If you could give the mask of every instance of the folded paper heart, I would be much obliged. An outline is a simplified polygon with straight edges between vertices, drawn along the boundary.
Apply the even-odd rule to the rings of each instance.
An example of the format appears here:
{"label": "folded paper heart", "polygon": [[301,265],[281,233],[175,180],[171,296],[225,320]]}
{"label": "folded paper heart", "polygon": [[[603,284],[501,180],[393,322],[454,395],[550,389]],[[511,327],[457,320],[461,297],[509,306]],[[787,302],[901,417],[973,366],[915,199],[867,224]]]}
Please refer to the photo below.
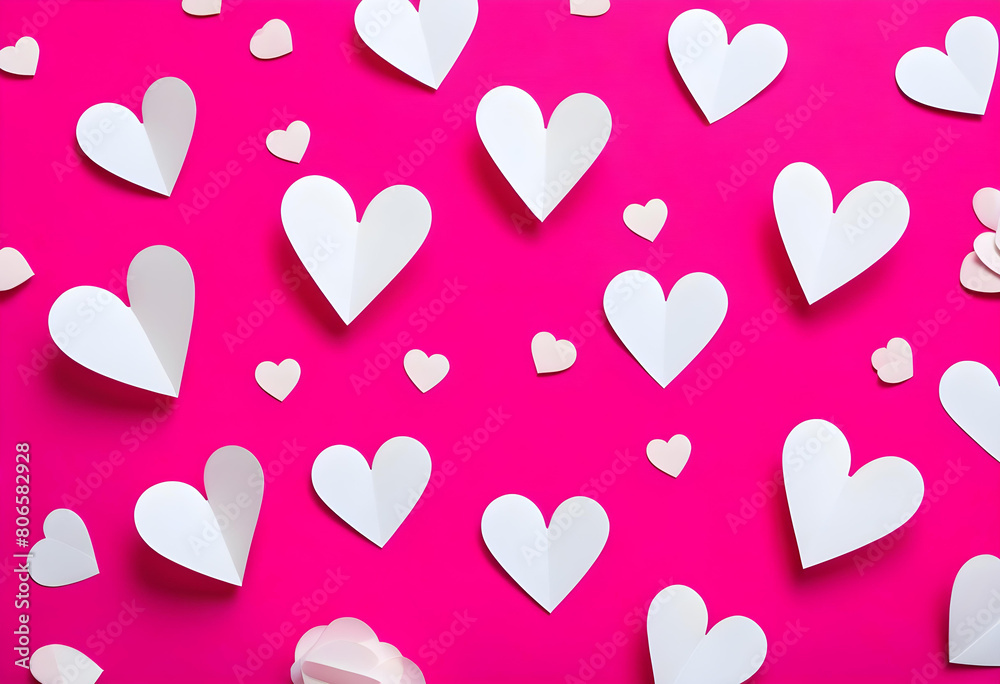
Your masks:
{"label": "folded paper heart", "polygon": [[289,26],[282,19],[271,19],[253,34],[250,41],[250,51],[252,55],[262,60],[276,59],[292,52],[292,38]]}
{"label": "folded paper heart", "polygon": [[996,243],[996,234],[992,232],[985,232],[976,237],[973,244],[975,253],[981,263],[994,273],[1000,275],[1000,250]]}
{"label": "folded paper heart", "polygon": [[706,605],[696,591],[683,585],[672,585],[660,591],[652,601],[647,612],[647,634],[655,684],[740,684],[754,675],[761,666],[767,653],[767,639],[762,629],[751,619],[741,616],[726,617],[708,630],[708,615]]}
{"label": "folded paper heart", "polygon": [[973,197],[973,206],[976,216],[983,225],[991,230],[996,231],[1000,230],[1000,190],[989,187],[979,189]]}
{"label": "folded paper heart", "polygon": [[794,270],[808,302],[814,303],[862,273],[886,254],[899,240],[907,226],[910,212],[907,199],[899,189],[888,182],[878,181],[867,182],[853,189],[834,212],[832,192],[824,176],[818,169],[804,162],[797,162],[783,168],[774,183],[773,204],[780,234]]}
{"label": "folded paper heart", "polygon": [[877,349],[872,355],[871,360],[873,367],[876,371],[879,378],[884,382],[892,384],[900,383],[913,377],[913,356],[912,349],[907,341],[901,338],[892,338],[885,347]]}
{"label": "folded paper heart", "polygon": [[307,631],[296,644],[294,655],[295,661],[291,669],[292,684],[424,684],[425,680],[419,668],[410,660],[402,656],[396,647],[380,641],[368,625],[356,618],[338,618],[326,626],[318,626]]}
{"label": "folded paper heart", "polygon": [[990,294],[1000,292],[1000,276],[985,265],[975,252],[970,252],[963,260],[960,270],[960,282],[967,290]]}
{"label": "folded paper heart", "polygon": [[672,436],[668,442],[661,439],[653,439],[648,444],[646,450],[648,460],[659,470],[675,478],[681,473],[690,457],[692,448],[691,441],[685,436],[680,434]]}
{"label": "folded paper heart", "polygon": [[0,70],[14,75],[27,76],[32,76],[36,74],[40,51],[37,41],[33,37],[25,36],[18,39],[14,45],[0,49]]}
{"label": "folded paper heart", "polygon": [[295,163],[301,162],[310,140],[310,129],[304,121],[292,121],[285,130],[278,129],[268,133],[265,142],[267,148],[276,157]]}
{"label": "folded paper heart", "polygon": [[205,463],[204,481],[207,498],[203,498],[197,489],[186,483],[173,481],[159,483],[144,491],[135,505],[134,520],[137,531],[145,543],[158,554],[195,572],[238,586],[242,585],[251,543],[261,507],[264,487],[264,471],[252,453],[240,446],[225,446],[214,452]]}
{"label": "folded paper heart", "polygon": [[196,106],[193,93],[186,83],[175,77],[166,77],[153,82],[146,91],[142,101],[142,123],[127,107],[114,103],[101,103],[88,108],[77,121],[76,136],[80,149],[95,163],[111,173],[132,183],[166,196],[170,195],[180,174],[192,137],[196,118]]}
{"label": "folded paper heart", "polygon": [[909,461],[893,456],[882,457],[867,463],[850,476],[851,456],[847,439],[838,428],[825,420],[813,419],[797,425],[786,438],[782,458],[782,470],[791,518],[803,568],[808,568],[859,548],[890,533],[904,524],[918,509],[923,498],[924,484],[920,473]]}
{"label": "folded paper heart", "polygon": [[126,287],[131,306],[126,306],[116,295],[99,287],[81,286],[70,289],[59,296],[50,309],[48,323],[51,336],[56,345],[73,360],[94,372],[133,386],[174,397],[178,396],[192,325],[194,305],[194,281],[190,266],[180,253],[169,247],[159,245],[143,249],[129,265]]}
{"label": "folded paper heart", "polygon": [[49,587],[63,586],[81,581],[97,575],[99,571],[91,539],[85,524],[78,514],[68,509],[54,509],[45,519],[43,525],[44,538],[34,544],[30,552],[29,574],[36,583]]}
{"label": "folded paper heart", "polygon": [[295,359],[285,359],[278,365],[270,361],[262,361],[255,370],[255,378],[259,386],[267,393],[279,401],[284,401],[297,384],[301,376],[301,367]]}
{"label": "folded paper heart", "polygon": [[604,102],[589,93],[577,93],[566,98],[555,108],[546,128],[540,108],[527,92],[512,86],[500,86],[488,92],[481,100],[476,111],[477,128],[485,148],[512,187],[539,220],[544,220],[577,183],[594,162],[609,140],[612,129],[611,114]]}
{"label": "folded paper heart", "polygon": [[725,26],[719,17],[707,10],[693,9],[681,13],[671,25],[668,34],[668,48],[677,70],[689,91],[710,124],[726,116],[745,104],[759,93],[777,77],[786,63],[788,50],[786,41],[779,31],[765,24],[756,24],[743,28],[729,44]]}
{"label": "folded paper heart", "polygon": [[323,502],[341,519],[379,547],[383,547],[410,513],[426,487],[431,475],[432,463],[427,449],[418,441],[410,437],[400,436],[388,440],[377,450],[370,469],[363,455],[351,447],[343,445],[331,446],[319,454],[313,464],[311,476],[314,489]]}
{"label": "folded paper heart", "polygon": [[431,207],[423,194],[411,186],[399,185],[386,188],[373,199],[359,222],[353,201],[345,189],[333,180],[320,176],[306,176],[293,183],[285,193],[281,206],[281,217],[287,236],[306,269],[344,322],[350,324],[396,276],[411,259],[427,237],[431,223]]}
{"label": "folded paper heart", "polygon": [[450,370],[450,365],[447,358],[440,354],[429,356],[419,349],[411,349],[405,354],[403,362],[405,371],[410,379],[421,392],[425,393],[443,380]]}
{"label": "folded paper heart", "polygon": [[570,0],[570,14],[578,16],[595,17],[605,14],[610,8],[610,0]]}
{"label": "folded paper heart", "polygon": [[715,277],[704,273],[691,273],[678,280],[666,298],[658,282],[649,274],[637,269],[619,274],[609,283],[604,295],[604,309],[609,322],[620,340],[640,364],[662,387],[666,387],[704,348],[719,329],[728,309],[728,298],[725,288]]}
{"label": "folded paper heart", "polygon": [[995,667],[1000,666],[1000,558],[985,554],[974,557],[965,563],[956,575],[952,590],[949,613],[949,662],[958,664]]}
{"label": "folded paper heart", "polygon": [[939,386],[939,398],[944,409],[960,428],[964,431],[995,459],[1000,461],[1000,422],[997,418],[1000,414],[1000,386],[993,372],[983,364],[972,361],[960,361],[947,369],[942,376]]}
{"label": "folded paper heart", "polygon": [[560,372],[567,369],[573,365],[577,358],[577,350],[570,340],[558,340],[549,332],[538,332],[531,341],[531,351],[537,374],[544,374]]}
{"label": "folded paper heart", "polygon": [[41,684],[94,684],[104,671],[90,658],[76,649],[62,644],[49,644],[38,648],[32,653],[29,664],[30,674]]}
{"label": "folded paper heart", "polygon": [[217,15],[221,13],[222,7],[222,0],[182,0],[182,8],[184,12],[192,16],[200,17]]}
{"label": "folded paper heart", "polygon": [[361,38],[374,52],[391,65],[415,79],[435,89],[439,87],[457,60],[469,39],[475,26],[478,15],[478,0],[420,0],[418,11],[409,0],[362,0],[355,10],[355,26]]}
{"label": "folded paper heart", "polygon": [[30,266],[23,256],[17,249],[10,247],[0,248],[0,291],[5,291],[13,289],[30,279],[34,274]]}
{"label": "folded paper heart", "polygon": [[900,90],[909,98],[925,105],[945,110],[981,115],[985,113],[992,88],[998,60],[998,35],[995,27],[986,19],[974,16],[958,19],[948,30],[945,39],[946,54],[931,47],[919,47],[904,54],[897,63],[895,77]]}
{"label": "folded paper heart", "polygon": [[662,229],[667,218],[668,212],[666,204],[661,199],[651,199],[645,206],[638,204],[631,204],[624,210],[623,217],[624,222],[629,229],[636,234],[650,241],[654,240]]}
{"label": "folded paper heart", "polygon": [[603,550],[609,534],[609,519],[603,508],[594,500],[581,496],[569,498],[557,507],[548,526],[536,505],[522,495],[508,494],[496,499],[488,505],[482,517],[481,527],[483,538],[492,555],[508,574],[529,596],[550,613],[561,603],[587,572]]}

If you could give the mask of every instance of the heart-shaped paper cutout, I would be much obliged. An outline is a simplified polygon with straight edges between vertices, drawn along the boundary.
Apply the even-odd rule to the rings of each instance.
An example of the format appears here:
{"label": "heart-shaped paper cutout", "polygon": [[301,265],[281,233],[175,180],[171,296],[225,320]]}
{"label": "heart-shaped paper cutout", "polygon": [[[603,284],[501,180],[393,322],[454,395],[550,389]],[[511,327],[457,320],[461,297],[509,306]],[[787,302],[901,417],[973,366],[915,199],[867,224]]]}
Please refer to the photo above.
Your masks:
{"label": "heart-shaped paper cutout", "polygon": [[292,38],[289,26],[282,19],[271,19],[254,33],[250,41],[250,51],[257,59],[268,60],[277,58],[293,52]]}
{"label": "heart-shaped paper cutout", "polygon": [[510,576],[527,594],[550,614],[580,581],[596,560],[605,546],[610,529],[608,516],[600,504],[590,498],[579,496],[568,499],[557,507],[548,526],[537,506],[524,496],[509,494],[496,499],[488,505],[482,517],[481,526],[483,538],[492,555]]}
{"label": "heart-shaped paper cutout", "polygon": [[267,393],[279,401],[284,401],[298,383],[301,376],[301,367],[295,359],[285,359],[279,364],[269,361],[262,361],[255,370],[255,378],[259,386]]}
{"label": "heart-shaped paper cutout", "polygon": [[853,189],[834,212],[832,191],[823,174],[809,163],[797,162],[785,167],[779,174],[774,184],[773,199],[774,209],[780,233],[794,270],[808,302],[814,303],[862,273],[885,255],[901,237],[908,223],[910,211],[907,199],[897,187],[885,181],[867,182]]}
{"label": "heart-shaped paper cutout", "polygon": [[1000,386],[993,372],[983,364],[972,361],[960,361],[947,369],[942,376],[939,386],[939,397],[944,409],[959,426],[964,431],[994,458],[1000,462]]}
{"label": "heart-shaped paper cutout", "polygon": [[859,548],[884,536],[903,525],[918,509],[923,498],[924,484],[920,473],[909,461],[893,456],[882,457],[867,463],[850,476],[851,456],[847,439],[836,426],[823,419],[806,420],[794,428],[787,437],[782,454],[782,469],[791,518],[803,568],[808,568]]}
{"label": "heart-shaped paper cutout", "polygon": [[704,348],[719,329],[728,309],[728,298],[725,288],[715,277],[704,273],[691,273],[677,280],[666,299],[658,282],[649,274],[637,269],[619,274],[609,283],[604,295],[604,309],[609,322],[621,341],[640,364],[662,387],[666,387]]}
{"label": "heart-shaped paper cutout", "polygon": [[974,557],[965,563],[956,575],[952,590],[949,614],[949,662],[959,664],[996,667],[1000,665],[1000,578],[1000,558],[985,554]]}
{"label": "heart-shaped paper cutout", "polygon": [[205,463],[204,480],[207,499],[202,497],[198,490],[187,483],[172,481],[159,483],[144,491],[135,505],[134,518],[136,528],[143,541],[158,554],[195,572],[238,586],[242,585],[248,556],[262,501],[264,485],[263,470],[253,454],[240,446],[225,446],[214,452]]}
{"label": "heart-shaped paper cutout", "polygon": [[654,439],[649,442],[646,449],[647,459],[658,469],[675,478],[681,473],[690,458],[692,447],[690,440],[684,435],[677,434],[671,437],[668,442],[661,439]]}
{"label": "heart-shaped paper cutout", "polygon": [[563,339],[558,341],[550,332],[538,332],[531,341],[531,351],[537,374],[546,374],[560,372],[567,369],[573,365],[577,358],[577,350],[571,341]]}
{"label": "heart-shaped paper cutout", "polygon": [[403,363],[405,371],[411,380],[421,392],[425,393],[443,380],[450,370],[450,365],[448,359],[439,353],[429,356],[419,349],[411,349],[405,354]]}
{"label": "heart-shaped paper cutout", "polygon": [[963,260],[960,270],[960,283],[967,289],[977,292],[990,294],[1000,292],[1000,275],[985,266],[975,252],[970,252]]}
{"label": "heart-shaped paper cutout", "polygon": [[36,40],[28,35],[18,39],[14,45],[0,49],[0,70],[14,75],[25,76],[35,76],[40,53],[39,46]]}
{"label": "heart-shaped paper cutout", "polygon": [[1000,275],[1000,248],[996,243],[996,234],[992,232],[985,232],[977,236],[974,241],[974,251],[981,263],[994,273]]}
{"label": "heart-shaped paper cutout", "polygon": [[380,641],[368,625],[356,618],[338,618],[327,626],[314,627],[305,633],[296,644],[295,661],[290,672],[293,684],[424,684],[425,680],[419,668],[411,661],[401,655],[398,649],[390,644]]}
{"label": "heart-shaped paper cutout", "polygon": [[370,203],[359,223],[354,203],[346,190],[333,180],[320,176],[305,176],[291,185],[282,199],[281,216],[287,236],[306,269],[345,323],[351,323],[395,277],[410,260],[425,240],[431,226],[431,208],[426,198],[417,189],[403,185],[392,186],[379,193]]}
{"label": "heart-shaped paper cutout", "polygon": [[945,38],[946,53],[930,47],[920,47],[909,51],[901,57],[896,67],[895,76],[900,90],[911,99],[934,108],[973,114],[984,114],[990,97],[998,60],[998,35],[994,26],[985,18],[970,16],[958,20],[949,29]]}
{"label": "heart-shaped paper cutout", "polygon": [[96,663],[83,653],[72,647],[60,644],[50,644],[38,648],[32,653],[29,664],[31,675],[41,684],[94,684],[104,671]]}
{"label": "heart-shaped paper cutout", "polygon": [[889,340],[886,347],[880,348],[873,352],[871,359],[872,364],[879,378],[884,382],[892,384],[900,383],[913,377],[913,355],[911,346],[905,339],[896,337]]}
{"label": "heart-shaped paper cutout", "polygon": [[500,86],[488,92],[479,103],[476,113],[477,127],[484,146],[512,187],[539,220],[544,220],[563,199],[589,168],[608,142],[613,126],[610,112],[602,100],[588,93],[577,93],[566,98],[556,107],[546,128],[540,108],[527,92],[512,86]]}
{"label": "heart-shaped paper cutout", "polygon": [[570,14],[577,16],[594,17],[602,15],[610,9],[610,0],[570,0]]}
{"label": "heart-shaped paper cutout", "polygon": [[221,13],[222,5],[222,0],[182,0],[182,8],[184,12],[192,16],[200,17],[217,15]]}
{"label": "heart-shaped paper cutout", "polygon": [[974,211],[977,217],[984,226],[994,231],[1000,230],[1000,190],[989,187],[979,189],[975,194],[973,200],[973,205]]}
{"label": "heart-shaped paper cutout", "polygon": [[31,278],[34,274],[30,266],[23,256],[17,249],[10,247],[0,248],[0,291],[10,290],[20,285]]}
{"label": "heart-shaped paper cutout", "polygon": [[267,148],[276,157],[295,163],[301,162],[310,140],[310,129],[304,121],[292,121],[285,130],[278,129],[270,132],[267,136],[265,142]]}
{"label": "heart-shaped paper cutout", "polygon": [[624,210],[623,217],[624,222],[629,229],[636,234],[650,241],[655,239],[664,226],[668,213],[667,207],[662,199],[650,199],[645,206],[638,204],[631,204]]}
{"label": "heart-shaped paper cutout", "polygon": [[317,494],[330,509],[348,524],[379,547],[383,547],[410,513],[420,498],[430,478],[432,465],[428,451],[420,442],[410,437],[400,436],[388,440],[377,450],[370,469],[363,455],[351,447],[343,445],[330,446],[318,455],[312,467],[312,483]]}
{"label": "heart-shaped paper cutout", "polygon": [[85,524],[78,514],[68,509],[55,509],[45,519],[43,526],[44,538],[34,544],[30,553],[29,574],[34,581],[42,586],[54,587],[63,586],[81,581],[98,574],[99,570],[90,536]]}
{"label": "heart-shaped paper cutout", "polygon": [[127,107],[114,103],[101,103],[88,108],[77,122],[76,137],[81,149],[92,161],[113,174],[142,187],[166,196],[170,195],[180,174],[192,137],[196,118],[196,106],[193,93],[186,83],[175,77],[165,77],[153,82],[146,91],[142,103],[142,123]]}
{"label": "heart-shaped paper cutout", "polygon": [[190,266],[180,253],[169,247],[159,245],[143,249],[130,263],[126,284],[131,307],[127,306],[111,292],[95,286],[79,286],[65,292],[52,304],[48,320],[50,333],[57,346],[73,360],[95,372],[121,382],[169,396],[178,396],[192,325],[194,305],[194,281]]}

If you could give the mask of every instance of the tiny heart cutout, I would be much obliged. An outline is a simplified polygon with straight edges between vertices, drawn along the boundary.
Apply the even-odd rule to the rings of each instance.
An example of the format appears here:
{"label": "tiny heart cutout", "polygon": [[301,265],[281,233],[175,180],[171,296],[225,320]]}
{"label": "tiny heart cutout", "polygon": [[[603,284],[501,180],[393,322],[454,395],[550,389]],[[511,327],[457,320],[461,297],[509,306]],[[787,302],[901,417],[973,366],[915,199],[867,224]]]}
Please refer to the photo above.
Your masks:
{"label": "tiny heart cutout", "polygon": [[192,16],[201,17],[217,15],[221,13],[222,5],[222,0],[182,0],[182,8],[184,12]]}
{"label": "tiny heart cutout", "polygon": [[39,58],[39,46],[36,40],[28,35],[17,40],[15,45],[0,49],[0,70],[14,75],[25,76],[34,76],[36,72]]}
{"label": "tiny heart cutout", "polygon": [[94,684],[104,671],[96,663],[83,653],[72,647],[60,644],[50,644],[37,648],[31,655],[29,665],[31,675],[41,684]]}
{"label": "tiny heart cutout", "polygon": [[264,26],[255,32],[250,41],[250,52],[259,59],[264,60],[274,59],[283,56],[292,52],[292,38],[289,26],[282,19],[272,19],[264,24]]}
{"label": "tiny heart cutout", "polygon": [[882,381],[891,384],[900,383],[913,377],[913,355],[911,346],[905,339],[896,337],[890,340],[885,347],[877,349],[872,355],[871,360],[873,367]]}
{"label": "tiny heart cutout", "polygon": [[653,439],[648,444],[646,450],[648,460],[659,470],[675,478],[681,473],[690,457],[692,448],[691,442],[686,436],[678,434],[671,437],[668,442],[661,439]]}
{"label": "tiny heart cutout", "polygon": [[30,279],[34,274],[30,266],[23,256],[17,249],[10,247],[0,248],[0,291],[5,291],[13,289]]}
{"label": "tiny heart cutout", "polygon": [[570,13],[577,16],[594,17],[602,15],[610,9],[610,0],[570,0]]}
{"label": "tiny heart cutout", "polygon": [[443,380],[450,370],[449,360],[441,354],[435,354],[429,357],[422,350],[412,349],[405,354],[403,362],[405,371],[411,380],[421,392],[425,393]]}
{"label": "tiny heart cutout", "polygon": [[996,608],[997,600],[1000,595],[1000,559],[992,555],[984,554],[969,559],[957,573],[953,584],[949,612],[949,662],[958,664],[993,667],[1000,666],[1000,612]]}
{"label": "tiny heart cutout", "polygon": [[295,359],[285,359],[279,365],[269,361],[262,361],[255,370],[255,378],[259,386],[267,393],[279,401],[284,401],[298,383],[301,376],[301,367]]}
{"label": "tiny heart cutout", "polygon": [[85,524],[78,514],[68,509],[55,509],[45,519],[43,526],[44,538],[33,545],[30,553],[29,574],[34,581],[42,586],[53,587],[63,586],[81,581],[98,574],[99,570],[90,536]]}
{"label": "tiny heart cutout", "polygon": [[1000,276],[985,265],[975,252],[971,252],[964,258],[960,268],[960,283],[968,290],[987,294],[1000,293]]}
{"label": "tiny heart cutout", "polygon": [[638,204],[631,204],[624,210],[623,217],[624,222],[629,229],[636,234],[650,241],[654,241],[664,225],[668,214],[667,206],[662,199],[650,199],[645,206]]}
{"label": "tiny heart cutout", "polygon": [[1000,230],[1000,195],[1000,190],[989,187],[978,190],[975,194],[973,200],[973,205],[974,211],[977,217],[984,226],[994,231]]}
{"label": "tiny heart cutout", "polygon": [[292,121],[284,131],[280,129],[272,131],[267,135],[265,144],[270,152],[275,156],[290,162],[297,163],[301,162],[310,140],[310,129],[304,121]]}
{"label": "tiny heart cutout", "polygon": [[537,374],[544,374],[560,372],[566,370],[575,363],[577,356],[577,350],[570,340],[558,340],[549,332],[538,332],[531,341],[531,352]]}

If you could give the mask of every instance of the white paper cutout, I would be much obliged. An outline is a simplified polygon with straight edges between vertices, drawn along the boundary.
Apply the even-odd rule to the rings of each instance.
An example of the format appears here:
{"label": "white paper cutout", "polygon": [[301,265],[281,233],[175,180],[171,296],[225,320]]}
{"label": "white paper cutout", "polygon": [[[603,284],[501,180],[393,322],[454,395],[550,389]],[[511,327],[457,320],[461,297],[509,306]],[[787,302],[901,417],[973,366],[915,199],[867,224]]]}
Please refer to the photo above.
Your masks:
{"label": "white paper cutout", "polygon": [[725,288],[714,276],[698,272],[685,275],[675,283],[666,299],[658,282],[649,274],[639,270],[622,272],[610,282],[604,294],[604,310],[615,333],[643,368],[664,388],[700,353],[719,329],[728,309],[728,298]]}
{"label": "white paper cutout", "polygon": [[719,621],[708,631],[708,613],[705,603],[695,590],[683,585],[673,585],[661,590],[652,601],[647,616],[647,634],[655,684],[740,684],[754,675],[764,662],[767,651],[767,639],[762,629],[751,619],[741,616],[731,616]]}
{"label": "white paper cutout", "polygon": [[939,386],[939,397],[944,409],[957,424],[964,431],[995,459],[1000,460],[1000,386],[992,371],[983,364],[972,361],[960,361],[947,369],[942,376]]}
{"label": "white paper cutout", "polygon": [[981,263],[996,274],[1000,274],[1000,247],[997,246],[995,233],[991,232],[985,232],[977,236],[974,241],[974,251]]}
{"label": "white paper cutout", "polygon": [[45,519],[43,525],[44,538],[35,543],[30,550],[29,574],[34,581],[42,586],[53,587],[63,586],[81,581],[98,574],[99,570],[90,536],[85,524],[78,514],[68,509],[54,509]]}
{"label": "white paper cutout", "polygon": [[602,15],[610,9],[610,0],[570,0],[570,13],[577,16],[594,17]]}
{"label": "white paper cutout", "polygon": [[317,494],[330,509],[348,524],[379,547],[383,547],[410,513],[420,498],[430,478],[433,463],[427,450],[419,441],[410,437],[400,436],[388,440],[377,450],[371,468],[362,454],[353,448],[345,445],[331,446],[320,453],[314,462],[311,474],[313,486]]}
{"label": "white paper cutout", "polygon": [[221,13],[222,7],[222,0],[182,0],[182,8],[184,12],[192,16],[201,17],[217,15]]}
{"label": "white paper cutout", "polygon": [[153,485],[140,496],[135,506],[134,519],[136,528],[143,541],[157,553],[171,561],[196,572],[233,585],[242,586],[248,556],[262,501],[264,486],[263,470],[254,455],[240,446],[225,446],[215,451],[207,460],[203,474],[207,501],[195,487],[183,482],[169,481]]}
{"label": "white paper cutout", "polygon": [[402,656],[396,647],[380,641],[368,625],[356,618],[338,618],[326,626],[315,627],[307,631],[297,642],[294,655],[295,661],[291,669],[292,684],[424,684],[425,680],[419,668],[410,660]]}
{"label": "white paper cutout", "polygon": [[557,340],[550,332],[539,332],[531,340],[531,351],[537,375],[561,372],[571,367],[577,359],[577,350],[570,340],[563,339]]}
{"label": "white paper cutout", "polygon": [[776,78],[786,63],[788,50],[786,41],[778,30],[766,24],[756,24],[744,27],[729,44],[725,25],[714,13],[701,9],[691,9],[680,14],[671,25],[668,34],[668,47],[676,68],[689,91],[710,124],[728,115],[751,100]]}
{"label": "white paper cutout", "polygon": [[629,204],[623,212],[623,221],[632,232],[651,242],[655,240],[665,223],[668,213],[667,207],[663,200],[654,198],[648,201],[646,205],[636,204]]}
{"label": "white paper cutout", "polygon": [[32,653],[29,663],[29,669],[32,676],[41,684],[94,684],[104,671],[91,659],[83,653],[72,647],[60,644],[50,644],[38,648]]}
{"label": "white paper cutout", "polygon": [[15,45],[0,49],[0,70],[14,75],[25,76],[35,76],[40,53],[39,46],[36,40],[29,36],[23,36],[16,41]]}
{"label": "white paper cutout", "polygon": [[825,420],[813,419],[799,424],[788,435],[783,449],[782,467],[791,518],[803,569],[837,557],[877,540],[903,525],[918,509],[923,498],[924,484],[920,472],[908,461],[892,455],[869,461],[850,476],[851,454],[847,439],[837,427]]}
{"label": "white paper cutout", "polygon": [[513,493],[496,498],[485,508],[481,524],[483,538],[492,555],[510,576],[529,596],[550,613],[556,608],[585,575],[603,550],[609,534],[609,519],[603,508],[594,500],[581,496],[571,497],[557,507],[548,526],[537,506],[525,497]]}
{"label": "white paper cutout", "polygon": [[970,252],[963,260],[960,270],[960,283],[967,289],[977,292],[990,294],[1000,292],[1000,276],[988,268],[979,258],[975,252]]}
{"label": "white paper cutout", "polygon": [[286,130],[277,129],[268,134],[265,141],[266,146],[273,155],[284,160],[295,163],[300,163],[309,144],[311,134],[308,125],[302,121],[293,121],[288,125]]}
{"label": "white paper cutout", "polygon": [[905,339],[896,337],[889,340],[886,346],[878,349],[872,354],[871,361],[873,367],[882,381],[891,384],[897,384],[905,381],[913,377],[913,355],[911,346]]}
{"label": "white paper cutout", "polygon": [[885,181],[871,181],[858,186],[850,191],[834,212],[831,188],[820,171],[808,163],[796,162],[785,167],[779,174],[774,185],[773,202],[779,230],[791,263],[808,302],[814,303],[862,273],[884,256],[901,237],[908,223],[910,211],[907,199],[897,187]]}
{"label": "white paper cutout", "polygon": [[50,309],[48,320],[50,333],[57,346],[73,360],[95,372],[123,383],[173,397],[178,396],[190,336],[194,305],[194,280],[189,264],[179,252],[167,246],[157,245],[142,250],[130,263],[127,279],[127,291],[131,306],[127,307],[116,295],[99,287],[89,286],[74,287],[60,295]]}
{"label": "white paper cutout", "polygon": [[250,52],[257,58],[263,60],[275,59],[290,53],[293,49],[290,29],[286,22],[280,19],[271,19],[254,33],[250,41]]}
{"label": "white paper cutout", "polygon": [[147,90],[142,101],[142,123],[127,107],[114,103],[101,103],[88,108],[77,122],[76,137],[81,149],[95,163],[111,173],[137,185],[166,196],[171,194],[180,173],[192,138],[196,117],[196,106],[193,93],[186,83],[175,77],[157,79]]}
{"label": "white paper cutout", "polygon": [[477,127],[484,146],[506,179],[536,217],[543,221],[561,201],[589,168],[608,142],[612,129],[611,114],[604,102],[589,93],[577,93],[566,98],[556,107],[546,128],[540,108],[527,92],[512,86],[500,86],[488,92],[479,103],[476,113]]}
{"label": "white paper cutout", "polygon": [[1000,230],[1000,190],[989,187],[984,187],[976,192],[973,199],[973,205],[974,211],[977,217],[983,225],[991,230],[996,231]]}
{"label": "white paper cutout", "polygon": [[671,437],[668,442],[658,438],[652,440],[647,444],[646,453],[648,459],[653,466],[674,478],[678,477],[686,465],[691,455],[692,447],[690,440],[684,435],[678,434]]}
{"label": "white paper cutout", "polygon": [[295,359],[285,359],[279,364],[269,361],[262,361],[255,370],[255,380],[264,391],[279,401],[284,401],[300,380],[301,374],[301,367]]}
{"label": "white paper cutout", "polygon": [[281,216],[287,236],[306,269],[344,322],[350,324],[398,274],[424,242],[431,226],[431,208],[423,194],[411,186],[399,185],[388,187],[373,198],[359,223],[353,201],[345,189],[329,178],[314,175],[301,178],[290,186],[282,199]]}
{"label": "white paper cutout", "polygon": [[955,577],[951,595],[949,615],[949,662],[959,664],[996,667],[1000,665],[1000,602],[1000,559],[992,555],[984,554],[972,558],[964,564]]}
{"label": "white paper cutout", "polygon": [[419,349],[411,349],[405,355],[403,361],[405,371],[410,379],[421,392],[425,393],[443,380],[450,370],[450,364],[447,358],[440,354],[429,356]]}
{"label": "white paper cutout", "polygon": [[17,249],[10,247],[5,247],[0,250],[0,291],[10,290],[24,283],[34,275],[30,266],[23,256]]}
{"label": "white paper cutout", "polygon": [[431,88],[437,89],[454,65],[469,39],[475,26],[478,15],[478,0],[420,0],[419,13],[409,0],[361,0],[355,12],[355,26],[362,40],[380,57],[396,68]]}
{"label": "white paper cutout", "polygon": [[995,27],[985,18],[970,16],[958,20],[948,30],[945,39],[946,54],[934,48],[920,47],[909,51],[900,58],[895,71],[896,81],[901,91],[909,98],[925,105],[945,110],[981,115],[985,113],[996,72],[998,53],[998,36]]}

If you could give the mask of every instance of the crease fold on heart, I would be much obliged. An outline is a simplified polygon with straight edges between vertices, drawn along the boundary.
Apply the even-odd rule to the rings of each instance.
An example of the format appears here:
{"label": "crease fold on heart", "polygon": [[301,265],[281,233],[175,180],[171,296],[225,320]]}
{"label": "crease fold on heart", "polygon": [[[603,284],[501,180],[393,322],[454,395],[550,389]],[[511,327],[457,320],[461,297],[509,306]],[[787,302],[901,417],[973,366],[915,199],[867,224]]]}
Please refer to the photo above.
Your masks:
{"label": "crease fold on heart", "polygon": [[956,575],[953,584],[949,608],[949,663],[989,667],[1000,667],[1000,611],[996,607],[1000,593],[1000,558],[989,554],[981,554],[966,561]]}
{"label": "crease fold on heart", "polygon": [[82,518],[76,513],[68,509],[62,508],[51,511],[43,522],[43,538],[33,545],[30,552],[29,575],[38,584],[49,587],[63,586],[85,580],[98,574],[99,570],[90,534]]}
{"label": "crease fold on heart", "polygon": [[425,680],[421,671],[412,661],[404,657],[396,647],[380,641],[372,629],[360,619],[346,617],[336,619],[328,625],[310,628],[297,642],[294,653],[294,662],[290,673],[293,684],[424,684]]}

